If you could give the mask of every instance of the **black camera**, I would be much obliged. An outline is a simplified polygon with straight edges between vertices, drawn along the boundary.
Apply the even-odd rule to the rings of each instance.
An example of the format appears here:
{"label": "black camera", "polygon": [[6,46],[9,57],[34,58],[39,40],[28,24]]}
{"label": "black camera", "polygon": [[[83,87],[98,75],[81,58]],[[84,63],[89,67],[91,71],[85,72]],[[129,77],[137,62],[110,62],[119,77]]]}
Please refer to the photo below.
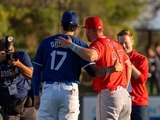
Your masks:
{"label": "black camera", "polygon": [[10,46],[14,44],[13,43],[14,38],[13,37],[9,35],[10,36],[5,36],[4,41],[5,39],[5,46],[6,52],[5,50],[6,56],[6,60],[8,61],[9,60],[16,61],[20,58],[19,57],[16,51],[14,51],[10,50]]}
{"label": "black camera", "polygon": [[7,60],[17,61],[19,59],[18,54],[14,51],[15,52],[11,51],[6,51],[6,60],[9,61]]}

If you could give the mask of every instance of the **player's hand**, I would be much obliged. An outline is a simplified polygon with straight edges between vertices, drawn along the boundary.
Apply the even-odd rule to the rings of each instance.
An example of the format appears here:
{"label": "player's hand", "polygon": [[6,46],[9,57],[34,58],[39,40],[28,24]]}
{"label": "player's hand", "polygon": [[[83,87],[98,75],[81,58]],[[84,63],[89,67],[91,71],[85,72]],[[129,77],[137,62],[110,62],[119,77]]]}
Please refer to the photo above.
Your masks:
{"label": "player's hand", "polygon": [[62,37],[58,37],[58,39],[56,39],[57,47],[57,48],[61,47],[62,48],[68,48],[68,47],[72,42],[72,40],[69,35],[67,39],[66,39]]}
{"label": "player's hand", "polygon": [[34,96],[34,107],[37,111],[39,109],[40,101],[40,96]]}
{"label": "player's hand", "polygon": [[115,62],[115,66],[114,64],[116,72],[122,72],[123,70],[123,64],[118,61],[120,60],[116,60]]}

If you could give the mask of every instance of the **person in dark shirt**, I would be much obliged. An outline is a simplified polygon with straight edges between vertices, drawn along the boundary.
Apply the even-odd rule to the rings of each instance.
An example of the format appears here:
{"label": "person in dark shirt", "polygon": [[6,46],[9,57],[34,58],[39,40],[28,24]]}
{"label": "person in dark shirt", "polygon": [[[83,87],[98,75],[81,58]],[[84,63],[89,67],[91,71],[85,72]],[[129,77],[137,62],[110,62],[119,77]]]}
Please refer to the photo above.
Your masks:
{"label": "person in dark shirt", "polygon": [[0,87],[0,106],[2,107],[2,111],[1,113],[2,115],[4,120],[21,120],[19,119],[28,120],[36,120],[37,114],[37,113],[32,104],[31,96],[29,95],[31,92],[31,81],[33,69],[32,65],[31,60],[27,52],[20,50],[15,50],[14,48],[13,41],[13,37],[11,36],[7,36],[3,39],[0,39]]}

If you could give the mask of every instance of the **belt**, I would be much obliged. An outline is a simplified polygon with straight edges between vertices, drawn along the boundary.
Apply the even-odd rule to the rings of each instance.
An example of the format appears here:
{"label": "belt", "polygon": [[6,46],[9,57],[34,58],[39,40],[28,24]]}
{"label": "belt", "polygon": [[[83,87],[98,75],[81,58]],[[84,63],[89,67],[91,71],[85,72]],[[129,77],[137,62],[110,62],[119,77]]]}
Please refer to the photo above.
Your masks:
{"label": "belt", "polygon": [[106,90],[108,92],[116,90],[117,89],[113,89],[105,88],[107,89],[102,89],[98,91],[97,90],[97,94],[101,93],[102,90]]}
{"label": "belt", "polygon": [[[101,89],[103,90],[104,90],[108,92],[114,91],[125,87],[122,86],[118,86],[111,89],[109,88]],[[96,92],[98,93],[97,94],[101,93],[101,90]]]}
{"label": "belt", "polygon": [[72,82],[55,82],[49,81],[45,81],[46,84],[52,84],[56,83],[59,84],[63,84],[63,83],[68,86],[72,86],[73,85]]}

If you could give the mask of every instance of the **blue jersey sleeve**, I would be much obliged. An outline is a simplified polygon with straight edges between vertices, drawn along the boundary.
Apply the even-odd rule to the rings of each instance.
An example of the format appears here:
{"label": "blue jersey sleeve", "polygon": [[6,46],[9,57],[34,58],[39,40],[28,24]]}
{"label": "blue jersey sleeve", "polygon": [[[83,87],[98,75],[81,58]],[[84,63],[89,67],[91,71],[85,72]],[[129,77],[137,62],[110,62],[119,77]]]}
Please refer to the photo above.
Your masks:
{"label": "blue jersey sleeve", "polygon": [[43,65],[44,56],[43,52],[44,54],[43,45],[44,45],[43,41],[42,41],[37,50],[36,56],[35,57],[33,61],[34,69],[33,70],[32,83],[34,94],[35,96],[39,95],[40,89],[41,80],[41,76]]}
{"label": "blue jersey sleeve", "polygon": [[32,79],[32,85],[34,93],[35,96],[39,95],[40,89],[41,80],[39,79],[41,79],[41,75],[40,75],[42,67],[38,65],[34,64],[34,67]]}
{"label": "blue jersey sleeve", "polygon": [[45,43],[43,42],[45,41],[42,41],[37,50],[36,55],[33,61],[33,63],[38,65],[43,66],[44,54],[44,49],[43,51],[44,47],[43,47]]}

